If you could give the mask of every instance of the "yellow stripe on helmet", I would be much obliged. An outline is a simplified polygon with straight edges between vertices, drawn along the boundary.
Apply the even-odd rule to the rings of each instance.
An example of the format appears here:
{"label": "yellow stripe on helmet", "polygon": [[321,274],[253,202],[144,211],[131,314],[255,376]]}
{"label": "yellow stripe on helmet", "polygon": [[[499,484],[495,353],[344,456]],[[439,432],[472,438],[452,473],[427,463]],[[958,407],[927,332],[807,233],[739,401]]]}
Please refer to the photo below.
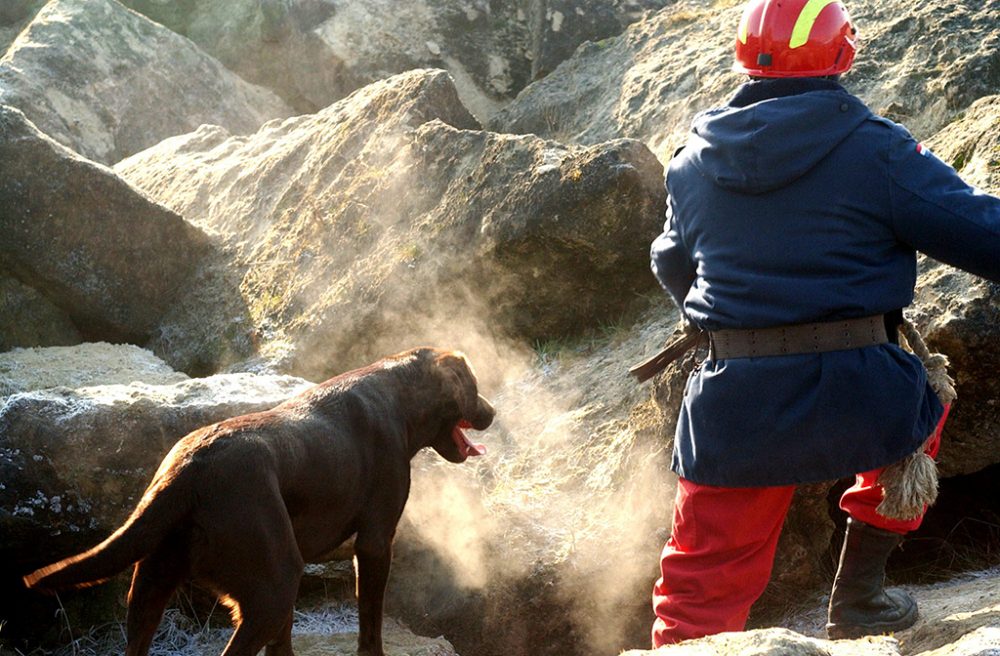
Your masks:
{"label": "yellow stripe on helmet", "polygon": [[819,15],[825,7],[840,0],[808,0],[799,15],[794,25],[789,44],[789,48],[792,49],[802,46],[807,42],[810,32],[815,22]]}
{"label": "yellow stripe on helmet", "polygon": [[748,36],[748,28],[749,16],[751,12],[749,6],[743,13],[738,28],[738,38],[741,43],[745,45],[747,44]]}

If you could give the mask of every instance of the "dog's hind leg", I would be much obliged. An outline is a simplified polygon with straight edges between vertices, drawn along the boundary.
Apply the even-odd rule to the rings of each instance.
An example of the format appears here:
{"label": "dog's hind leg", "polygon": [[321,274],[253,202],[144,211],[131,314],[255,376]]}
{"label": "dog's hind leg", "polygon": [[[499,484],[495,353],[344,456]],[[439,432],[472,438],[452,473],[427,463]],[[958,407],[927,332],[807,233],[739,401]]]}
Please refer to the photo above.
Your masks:
{"label": "dog's hind leg", "polygon": [[214,541],[213,584],[235,603],[236,629],[222,656],[254,656],[267,645],[272,644],[276,648],[267,652],[285,656],[291,656],[290,623],[304,564],[298,548],[291,522],[275,483],[259,490],[260,497],[255,500],[245,495],[239,500],[244,507],[227,508],[217,518],[212,537]]}
{"label": "dog's hind leg", "polygon": [[272,581],[264,581],[265,587],[242,599],[232,598],[236,603],[239,620],[235,631],[221,656],[256,656],[260,650],[267,646],[267,656],[292,656],[290,634],[292,609],[297,592],[297,581],[286,581],[281,585],[276,586],[268,585]]}
{"label": "dog's hind leg", "polygon": [[164,544],[160,549],[139,562],[135,566],[128,601],[126,624],[127,636],[126,656],[147,656],[152,639],[162,618],[164,610],[173,592],[188,574],[186,560],[180,551],[172,545]]}

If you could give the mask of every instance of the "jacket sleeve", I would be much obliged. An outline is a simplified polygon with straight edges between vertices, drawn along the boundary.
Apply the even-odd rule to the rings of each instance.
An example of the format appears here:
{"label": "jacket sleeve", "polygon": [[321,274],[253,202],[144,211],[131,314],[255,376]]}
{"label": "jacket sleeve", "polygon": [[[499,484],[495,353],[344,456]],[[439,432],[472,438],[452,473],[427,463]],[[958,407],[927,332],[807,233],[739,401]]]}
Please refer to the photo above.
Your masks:
{"label": "jacket sleeve", "polygon": [[1000,282],[1000,198],[985,193],[965,183],[955,171],[920,144],[904,129],[897,126],[891,137],[888,159],[893,228],[899,240],[935,259],[995,282]]}
{"label": "jacket sleeve", "polygon": [[696,277],[696,268],[683,241],[677,221],[672,210],[672,203],[668,193],[664,232],[654,240],[651,246],[651,270],[661,285],[670,295],[683,315],[683,303]]}

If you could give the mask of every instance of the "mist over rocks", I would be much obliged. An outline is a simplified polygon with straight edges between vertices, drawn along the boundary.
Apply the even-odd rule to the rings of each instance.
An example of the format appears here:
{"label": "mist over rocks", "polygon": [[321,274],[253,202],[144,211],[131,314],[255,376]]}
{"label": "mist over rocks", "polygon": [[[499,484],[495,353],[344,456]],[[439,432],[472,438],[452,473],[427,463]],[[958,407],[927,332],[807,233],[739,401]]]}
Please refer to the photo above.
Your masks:
{"label": "mist over rocks", "polygon": [[0,105],[0,158],[5,168],[0,180],[0,272],[6,272],[37,291],[66,314],[80,333],[106,339],[141,342],[146,339],[208,248],[204,235],[172,212],[138,192],[107,168],[85,159],[46,136],[17,109]]}
{"label": "mist over rocks", "polygon": [[245,82],[189,41],[129,10],[113,0],[52,0],[40,11],[0,60],[0,103],[18,107],[47,135],[91,159],[109,164],[152,145],[166,137],[190,131],[203,123],[219,123],[236,132],[250,132],[270,118],[289,115],[292,111],[273,93]]}
{"label": "mist over rocks", "polygon": [[388,611],[425,635],[446,634],[461,655],[504,656],[511,654],[616,654],[625,645],[647,644],[649,632],[649,597],[671,518],[674,480],[669,470],[670,440],[677,415],[664,414],[646,385],[638,385],[626,373],[628,365],[649,356],[678,319],[672,306],[656,306],[642,313],[634,325],[628,322],[610,331],[609,336],[554,349],[541,357],[512,347],[484,359],[482,349],[470,354],[481,378],[494,379],[485,392],[501,412],[483,438],[488,454],[457,467],[428,452],[414,459],[411,496],[400,525],[387,597]]}
{"label": "mist over rocks", "polygon": [[[570,332],[620,314],[639,292],[653,288],[645,257],[649,242],[659,229],[663,204],[662,167],[639,142],[620,140],[589,147],[567,147],[540,139],[485,133],[461,104],[450,76],[443,71],[411,71],[369,86],[317,114],[266,124],[257,134],[238,138],[212,126],[166,141],[115,166],[119,174],[212,235],[232,254],[232,268],[242,272],[240,288],[262,358],[279,370],[319,379],[413,344],[460,338],[469,321],[530,339]],[[162,330],[187,333],[183,326],[231,319],[217,313],[218,294],[204,293],[207,307],[183,299]],[[190,370],[186,355],[155,339],[151,347],[176,368]]]}
{"label": "mist over rocks", "polygon": [[[643,140],[664,163],[684,141],[695,113],[723,103],[746,78],[731,72],[733,39],[743,3],[732,0],[682,0],[636,22],[617,37],[583,46],[550,75],[528,87],[488,122],[490,130],[530,133],[572,142],[593,143],[619,136]],[[907,124],[916,135],[924,139],[943,127],[977,98],[1000,91],[1000,33],[997,29],[998,3],[945,3],[919,0],[900,11],[899,3],[882,0],[868,3],[847,3],[860,33],[860,46],[854,68],[843,76],[843,84],[877,111]]]}

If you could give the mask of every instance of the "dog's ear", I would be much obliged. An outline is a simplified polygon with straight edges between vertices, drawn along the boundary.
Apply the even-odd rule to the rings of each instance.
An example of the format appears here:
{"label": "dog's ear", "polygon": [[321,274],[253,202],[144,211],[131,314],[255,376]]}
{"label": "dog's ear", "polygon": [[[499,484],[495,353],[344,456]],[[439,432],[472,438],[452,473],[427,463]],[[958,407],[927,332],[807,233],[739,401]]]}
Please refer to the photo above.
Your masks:
{"label": "dog's ear", "polygon": [[446,352],[436,358],[435,363],[444,377],[446,389],[449,389],[458,405],[463,419],[472,420],[478,415],[478,390],[475,376],[465,356],[459,352]]}

